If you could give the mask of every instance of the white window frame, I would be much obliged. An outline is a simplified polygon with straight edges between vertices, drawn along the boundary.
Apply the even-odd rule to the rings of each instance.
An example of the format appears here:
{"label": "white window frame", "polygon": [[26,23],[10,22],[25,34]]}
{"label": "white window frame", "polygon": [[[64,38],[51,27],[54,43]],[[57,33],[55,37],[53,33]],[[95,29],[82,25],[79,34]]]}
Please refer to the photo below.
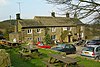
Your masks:
{"label": "white window frame", "polygon": [[82,39],[84,37],[84,33],[82,31],[81,35]]}
{"label": "white window frame", "polygon": [[37,41],[41,41],[42,39],[43,38],[39,37],[38,36]]}
{"label": "white window frame", "polygon": [[[69,30],[70,32],[71,28],[72,27],[63,27],[63,31],[68,30]],[[69,28],[70,29],[68,29],[68,28]]]}
{"label": "white window frame", "polygon": [[81,25],[81,31],[83,31],[83,27]]}
{"label": "white window frame", "polygon": [[56,32],[56,27],[52,27],[51,30],[52,32]]}
{"label": "white window frame", "polygon": [[57,39],[56,38],[56,35],[52,35],[51,38],[53,40]]}
{"label": "white window frame", "polygon": [[[41,29],[39,28],[37,29],[36,30],[37,33],[41,33]],[[39,30],[39,31],[38,32],[38,30]]]}
{"label": "white window frame", "polygon": [[28,38],[28,40],[32,40],[32,38]]}
{"label": "white window frame", "polygon": [[27,34],[32,34],[32,29],[28,29],[27,32]]}

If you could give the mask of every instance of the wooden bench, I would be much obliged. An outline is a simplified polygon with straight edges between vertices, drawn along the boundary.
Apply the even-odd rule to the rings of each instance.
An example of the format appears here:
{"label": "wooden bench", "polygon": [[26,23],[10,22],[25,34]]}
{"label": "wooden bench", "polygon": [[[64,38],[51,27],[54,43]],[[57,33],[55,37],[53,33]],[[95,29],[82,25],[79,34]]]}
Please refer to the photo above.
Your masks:
{"label": "wooden bench", "polygon": [[19,51],[20,57],[26,58],[30,58],[28,57],[32,58],[36,58],[40,56],[40,54],[38,50],[38,48],[34,48],[30,49],[28,46],[24,46],[24,48],[23,46],[21,51]]}
{"label": "wooden bench", "polygon": [[77,62],[79,62],[75,59],[68,57],[63,56],[59,54],[50,54],[48,55],[52,58],[49,59],[50,64],[54,58],[53,64],[54,63],[57,61],[60,61],[64,63],[64,65],[62,66],[68,67],[66,66],[73,65],[77,65]]}
{"label": "wooden bench", "polygon": [[41,61],[45,64],[46,64],[46,67],[56,67],[54,65],[49,63],[50,62],[45,61]]}

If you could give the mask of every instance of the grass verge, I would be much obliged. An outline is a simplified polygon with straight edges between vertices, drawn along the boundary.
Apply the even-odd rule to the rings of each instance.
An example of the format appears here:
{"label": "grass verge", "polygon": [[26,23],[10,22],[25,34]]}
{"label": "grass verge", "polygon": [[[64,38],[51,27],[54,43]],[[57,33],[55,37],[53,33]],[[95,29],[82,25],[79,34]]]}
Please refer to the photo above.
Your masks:
{"label": "grass verge", "polygon": [[[4,48],[8,51],[6,52],[9,52],[11,60],[11,62],[13,67],[45,67],[45,66],[42,62],[44,59],[49,58],[48,55],[48,54],[52,53],[53,54],[59,54],[59,52],[54,51],[47,49],[39,49],[39,53],[40,51],[42,53],[41,58],[34,58],[29,60],[25,60],[25,59],[20,57],[18,52],[19,50],[19,48],[10,48],[12,49]],[[100,62],[97,62],[93,60],[89,60],[85,58],[77,57],[75,58],[80,61],[77,63],[85,67],[100,67]]]}

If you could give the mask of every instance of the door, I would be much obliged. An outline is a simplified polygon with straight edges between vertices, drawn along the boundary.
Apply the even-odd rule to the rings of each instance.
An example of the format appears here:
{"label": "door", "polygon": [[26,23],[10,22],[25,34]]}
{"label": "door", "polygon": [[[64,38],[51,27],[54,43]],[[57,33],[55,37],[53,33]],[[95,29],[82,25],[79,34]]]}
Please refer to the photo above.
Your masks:
{"label": "door", "polygon": [[66,53],[70,53],[70,45],[66,45],[64,49],[64,50]]}
{"label": "door", "polygon": [[96,54],[95,52],[96,56],[99,56],[100,59],[100,46],[96,48]]}

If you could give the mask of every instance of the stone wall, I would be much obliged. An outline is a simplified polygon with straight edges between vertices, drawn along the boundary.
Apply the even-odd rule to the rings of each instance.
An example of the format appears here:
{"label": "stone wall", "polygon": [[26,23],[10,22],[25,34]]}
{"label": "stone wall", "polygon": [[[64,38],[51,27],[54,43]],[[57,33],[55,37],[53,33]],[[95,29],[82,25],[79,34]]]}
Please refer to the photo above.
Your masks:
{"label": "stone wall", "polygon": [[0,49],[0,67],[9,67],[7,66],[11,67],[10,57],[9,54],[4,50],[6,49]]}

